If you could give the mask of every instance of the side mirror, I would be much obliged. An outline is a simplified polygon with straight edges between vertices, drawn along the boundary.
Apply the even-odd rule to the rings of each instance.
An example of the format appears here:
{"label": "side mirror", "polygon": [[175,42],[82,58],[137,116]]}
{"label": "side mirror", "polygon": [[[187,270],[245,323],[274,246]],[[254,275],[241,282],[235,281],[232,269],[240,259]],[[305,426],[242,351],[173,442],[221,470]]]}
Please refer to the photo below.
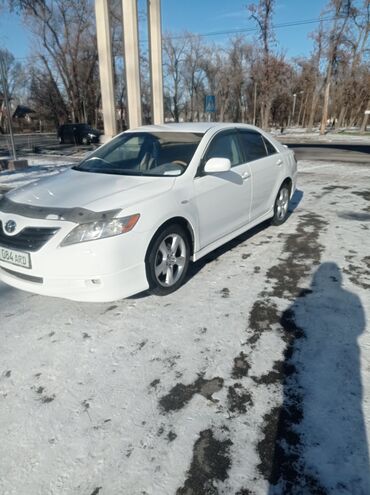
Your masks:
{"label": "side mirror", "polygon": [[215,157],[217,158],[212,158],[207,161],[204,168],[204,172],[207,173],[215,173],[226,172],[230,170],[231,168],[231,163],[229,159],[227,158],[219,158]]}

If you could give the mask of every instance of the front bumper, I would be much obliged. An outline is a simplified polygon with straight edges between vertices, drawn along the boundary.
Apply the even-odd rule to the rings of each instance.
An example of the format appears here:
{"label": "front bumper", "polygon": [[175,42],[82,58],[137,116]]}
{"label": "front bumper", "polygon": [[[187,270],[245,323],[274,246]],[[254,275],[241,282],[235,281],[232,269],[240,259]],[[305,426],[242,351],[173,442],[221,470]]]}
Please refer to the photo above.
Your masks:
{"label": "front bumper", "polygon": [[[11,215],[19,226],[59,227],[57,234],[38,251],[30,253],[32,265],[32,269],[22,268],[0,260],[0,280],[13,287],[34,293],[79,301],[94,302],[107,302],[131,296],[148,288],[145,265],[145,258],[147,243],[147,237],[145,233],[137,233],[133,231],[119,236],[61,247],[60,243],[68,233],[75,225],[68,222],[57,222],[49,220],[32,219]],[[0,213],[0,218],[4,223],[11,217]]]}
{"label": "front bumper", "polygon": [[60,278],[40,277],[33,276],[40,281],[34,281],[22,278],[23,273],[20,273],[16,267],[10,269],[2,263],[0,266],[0,280],[9,285],[15,288],[38,294],[48,296],[59,297],[70,300],[88,302],[110,302],[134,295],[148,288],[145,272],[145,265],[144,263],[108,275],[92,274],[85,278],[59,277]]}

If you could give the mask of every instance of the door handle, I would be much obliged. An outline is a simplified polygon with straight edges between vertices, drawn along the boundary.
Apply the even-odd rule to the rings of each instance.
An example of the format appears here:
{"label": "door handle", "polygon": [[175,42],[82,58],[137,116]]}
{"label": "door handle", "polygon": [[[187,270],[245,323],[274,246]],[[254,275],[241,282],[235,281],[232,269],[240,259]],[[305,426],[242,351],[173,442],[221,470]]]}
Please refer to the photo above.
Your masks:
{"label": "door handle", "polygon": [[276,163],[277,166],[279,166],[284,162],[280,159],[278,159]]}
{"label": "door handle", "polygon": [[241,176],[243,180],[247,180],[250,176],[251,175],[247,172],[244,172]]}

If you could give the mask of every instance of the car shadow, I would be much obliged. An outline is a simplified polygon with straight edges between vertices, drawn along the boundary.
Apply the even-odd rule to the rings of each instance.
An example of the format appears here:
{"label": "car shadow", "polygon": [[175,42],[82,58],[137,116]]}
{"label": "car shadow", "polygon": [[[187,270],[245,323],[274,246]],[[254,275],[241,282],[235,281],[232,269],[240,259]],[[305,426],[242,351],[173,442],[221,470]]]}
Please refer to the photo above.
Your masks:
{"label": "car shadow", "polygon": [[0,299],[8,293],[14,291],[14,289],[6,284],[0,282]]}
{"label": "car shadow", "polygon": [[290,201],[289,206],[288,213],[288,217],[295,211],[302,200],[304,195],[304,193],[302,190],[296,189]]}
{"label": "car shadow", "polygon": [[257,234],[267,229],[271,225],[271,221],[267,220],[253,228],[235,238],[209,253],[199,260],[189,265],[187,276],[184,284],[188,283],[194,276],[198,273],[208,264],[214,261],[229,251],[237,247],[241,244],[245,242]]}
{"label": "car shadow", "polygon": [[270,445],[272,458],[268,478],[270,484],[269,495],[322,494],[370,494],[369,451],[363,409],[363,389],[361,379],[360,351],[358,341],[365,329],[365,314],[360,298],[355,294],[343,288],[341,272],[336,263],[326,262],[317,269],[309,289],[303,289],[290,307],[283,312],[280,320],[284,339],[287,344],[282,365],[283,377],[283,404],[270,415],[274,424],[270,431],[272,436]]}

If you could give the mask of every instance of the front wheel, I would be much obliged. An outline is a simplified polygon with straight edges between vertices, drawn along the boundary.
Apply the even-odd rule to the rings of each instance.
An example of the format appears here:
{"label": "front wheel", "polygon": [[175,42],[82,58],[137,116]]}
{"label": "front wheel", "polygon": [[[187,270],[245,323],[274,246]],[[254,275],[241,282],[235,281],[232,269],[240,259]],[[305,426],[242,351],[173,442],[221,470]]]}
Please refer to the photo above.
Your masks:
{"label": "front wheel", "polygon": [[276,198],[274,208],[274,215],[271,221],[272,225],[278,226],[282,224],[286,221],[288,214],[290,191],[288,184],[283,184],[280,189]]}
{"label": "front wheel", "polygon": [[180,225],[174,224],[167,227],[156,236],[149,249],[146,261],[146,269],[149,286],[152,293],[163,296],[175,291],[181,286],[186,276],[190,257],[190,245],[187,233]]}

